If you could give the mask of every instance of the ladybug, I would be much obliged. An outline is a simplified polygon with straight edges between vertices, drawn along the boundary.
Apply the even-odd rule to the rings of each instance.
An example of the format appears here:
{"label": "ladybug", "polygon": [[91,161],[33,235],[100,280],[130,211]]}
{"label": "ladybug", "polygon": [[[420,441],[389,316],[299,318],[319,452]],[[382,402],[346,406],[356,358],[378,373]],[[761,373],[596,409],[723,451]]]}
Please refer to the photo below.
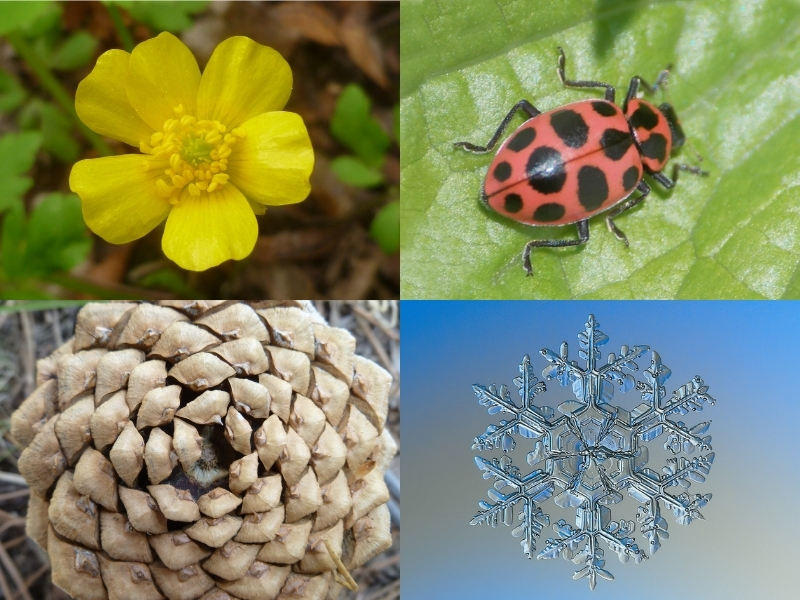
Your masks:
{"label": "ladybug", "polygon": [[680,170],[703,176],[708,174],[696,167],[673,163],[672,178],[663,173],[672,149],[684,145],[685,137],[673,107],[666,103],[657,106],[636,96],[640,87],[649,94],[666,85],[669,67],[661,72],[652,87],[637,75],[631,79],[622,107],[615,104],[615,88],[609,84],[596,81],[572,81],[565,78],[565,53],[559,46],[557,72],[563,86],[577,88],[605,88],[605,98],[574,102],[544,113],[523,99],[512,108],[485,147],[459,141],[455,146],[474,153],[485,153],[492,150],[518,110],[529,118],[500,147],[486,175],[481,196],[484,206],[506,217],[530,226],[577,225],[578,240],[531,240],[524,246],[523,266],[528,276],[532,275],[530,253],[534,247],[556,247],[581,245],[589,240],[588,219],[607,210],[606,222],[610,231],[628,247],[628,237],[614,224],[614,219],[644,200],[652,188],[642,179],[645,173],[668,190],[673,188]]}

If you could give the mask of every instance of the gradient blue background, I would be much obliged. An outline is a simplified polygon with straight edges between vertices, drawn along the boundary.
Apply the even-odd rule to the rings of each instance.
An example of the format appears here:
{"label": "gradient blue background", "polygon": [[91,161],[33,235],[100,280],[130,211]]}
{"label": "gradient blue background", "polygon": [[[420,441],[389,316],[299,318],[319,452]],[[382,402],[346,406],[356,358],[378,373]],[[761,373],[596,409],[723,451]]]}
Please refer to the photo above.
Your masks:
{"label": "gradient blue background", "polygon": [[[677,598],[778,599],[800,598],[800,476],[797,439],[800,428],[800,368],[800,302],[579,302],[466,302],[402,301],[403,381],[402,477],[404,484],[403,599],[619,598],[673,599]],[[668,395],[696,375],[702,375],[718,403],[684,419],[690,425],[710,418],[716,460],[706,483],[693,485],[688,493],[713,493],[712,501],[701,510],[707,520],[681,526],[667,513],[670,537],[649,561],[623,564],[606,548],[607,568],[616,576],[615,582],[599,580],[595,591],[590,593],[587,580],[572,581],[572,561],[527,559],[509,526],[468,525],[489,486],[473,462],[472,439],[498,420],[477,403],[471,384],[507,384],[518,400],[513,381],[523,354],[529,353],[538,376],[547,363],[538,353],[544,346],[556,351],[563,340],[570,342],[570,356],[577,359],[577,335],[592,312],[610,339],[602,355],[623,345],[645,344],[659,353],[673,375],[666,383]],[[555,533],[547,528],[537,543],[537,553]],[[620,513],[612,505],[612,519],[634,519],[635,512]],[[649,354],[639,361],[640,371],[649,366]],[[637,525],[636,542],[648,551]],[[554,507],[552,498],[541,505],[547,513]],[[649,445],[663,445],[663,436]],[[614,403],[636,391],[615,397]],[[648,465],[660,471],[661,463]]]}

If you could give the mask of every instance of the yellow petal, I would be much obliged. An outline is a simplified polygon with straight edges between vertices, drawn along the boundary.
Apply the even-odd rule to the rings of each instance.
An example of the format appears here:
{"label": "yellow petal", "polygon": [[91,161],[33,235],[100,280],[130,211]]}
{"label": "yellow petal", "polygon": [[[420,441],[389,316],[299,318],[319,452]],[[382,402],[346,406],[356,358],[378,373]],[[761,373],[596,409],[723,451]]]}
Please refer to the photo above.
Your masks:
{"label": "yellow petal", "polygon": [[126,92],[131,104],[144,121],[159,132],[165,121],[175,117],[173,108],[182,104],[187,114],[194,114],[196,107],[196,99],[200,78],[200,72],[196,61],[190,50],[175,36],[164,31],[156,37],[140,43],[132,52],[127,73]]}
{"label": "yellow petal", "polygon": [[155,179],[163,174],[163,169],[142,170],[143,156],[130,154],[79,161],[74,165],[70,174],[70,189],[81,198],[84,219],[90,229],[109,242],[117,244],[126,243],[144,236],[166,218],[171,206],[168,201],[158,196],[156,192]]}
{"label": "yellow petal", "polygon": [[309,177],[313,168],[314,154],[306,128],[300,116],[290,112],[272,112],[259,115],[245,122],[241,127],[247,134],[245,138],[236,142],[234,150],[229,158],[227,173],[231,181],[250,199],[265,205],[278,205],[296,203],[305,199],[310,191]]}
{"label": "yellow petal", "polygon": [[167,221],[162,243],[164,254],[185,270],[201,271],[217,265],[229,259],[243,259],[252,252],[258,235],[258,225],[254,214],[243,194],[230,183],[211,193],[204,192],[197,196],[192,196],[187,189],[183,190],[179,202],[172,210]]}
{"label": "yellow petal", "polygon": [[125,90],[127,73],[130,54],[121,50],[109,50],[99,57],[95,66],[89,75],[79,83],[76,94],[75,105],[78,116],[92,130],[101,135],[107,136],[137,147],[141,140],[148,140],[154,130],[144,122],[130,104]]}
{"label": "yellow petal", "polygon": [[197,101],[198,119],[219,120],[231,130],[247,120],[264,112],[281,110],[285,105],[292,90],[292,75],[290,67],[280,54],[271,48],[261,45],[246,37],[231,37],[217,46],[202,76]]}

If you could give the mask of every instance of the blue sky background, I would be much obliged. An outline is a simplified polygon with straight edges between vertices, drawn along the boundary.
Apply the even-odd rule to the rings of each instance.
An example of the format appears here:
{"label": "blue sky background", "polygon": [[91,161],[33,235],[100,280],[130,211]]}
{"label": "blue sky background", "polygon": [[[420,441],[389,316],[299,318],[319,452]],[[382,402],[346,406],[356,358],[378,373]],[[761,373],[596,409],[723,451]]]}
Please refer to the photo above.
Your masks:
{"label": "blue sky background", "polygon": [[[577,302],[468,302],[404,301],[402,305],[403,373],[403,600],[555,597],[593,599],[646,597],[650,600],[683,598],[797,598],[800,544],[800,479],[797,435],[800,430],[800,302]],[[693,484],[688,493],[713,493],[712,501],[701,510],[707,520],[681,526],[667,513],[670,537],[649,561],[623,564],[606,548],[607,568],[617,577],[612,583],[601,579],[592,593],[586,580],[572,581],[575,565],[566,560],[527,560],[510,527],[469,526],[489,486],[472,460],[477,455],[492,456],[471,450],[472,440],[500,418],[479,405],[470,385],[507,384],[518,399],[513,382],[523,355],[529,353],[538,377],[546,363],[538,351],[545,346],[557,351],[562,340],[570,343],[570,356],[577,359],[577,336],[591,312],[610,339],[603,352],[618,352],[621,345],[649,345],[673,372],[666,385],[668,395],[696,375],[702,376],[717,403],[698,414],[683,417],[687,425],[710,419],[716,460],[705,484]],[[635,519],[635,503],[628,498],[623,505],[612,506],[612,519]],[[563,401],[571,394],[548,381],[548,392]],[[557,520],[561,514],[550,499],[541,506]],[[611,401],[623,405],[633,401],[634,390]],[[537,553],[554,533],[550,528],[539,538]],[[650,554],[636,524],[635,541]],[[649,366],[649,352],[638,361],[640,372]],[[649,466],[659,472],[663,462],[655,463],[652,452]],[[650,448],[663,446],[664,435],[649,444]]]}

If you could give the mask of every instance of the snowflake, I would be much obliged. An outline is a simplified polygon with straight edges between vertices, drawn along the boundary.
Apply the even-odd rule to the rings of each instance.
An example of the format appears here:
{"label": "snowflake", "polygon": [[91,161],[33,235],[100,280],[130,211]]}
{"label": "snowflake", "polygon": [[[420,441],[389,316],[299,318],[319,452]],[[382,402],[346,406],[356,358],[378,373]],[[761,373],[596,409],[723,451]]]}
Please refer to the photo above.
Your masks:
{"label": "snowflake", "polygon": [[[470,524],[512,525],[516,505],[518,523],[511,535],[520,538],[525,555],[532,559],[537,539],[551,519],[538,505],[557,493],[553,500],[558,507],[576,509],[576,527],[560,520],[552,526],[558,537],[547,539],[538,559],[563,557],[580,566],[572,579],[587,578],[593,590],[598,576],[610,580],[614,577],[606,568],[601,541],[624,562],[633,559],[637,564],[648,557],[631,535],[635,528],[634,520],[612,521],[610,506],[623,501],[623,490],[639,503],[636,518],[653,554],[668,537],[668,523],[661,515],[662,507],[672,512],[677,522],[686,525],[704,516],[698,510],[708,503],[712,494],[669,493],[671,487],[689,488],[692,482],[704,482],[714,458],[707,420],[691,427],[673,418],[714,404],[701,377],[695,377],[667,399],[664,384],[671,374],[656,351],[651,351],[651,366],[643,372],[645,381],[637,381],[633,374],[639,370],[635,361],[650,351],[648,346],[622,346],[618,356],[610,352],[605,365],[599,366],[601,354],[598,348],[609,341],[592,314],[579,336],[579,357],[585,361],[585,369],[569,358],[567,342],[562,343],[559,354],[546,348],[540,352],[549,363],[541,373],[546,380],[556,380],[562,386],[571,386],[576,399],[558,405],[559,416],[555,419],[553,408],[536,406],[533,399],[546,391],[546,384],[536,378],[528,355],[524,356],[514,383],[519,389],[521,403],[514,402],[507,387],[473,385],[474,393],[491,414],[504,413],[512,417],[490,426],[474,442],[474,450],[503,449],[502,457],[488,460],[479,456],[474,458],[485,479],[495,481],[488,494],[495,504],[479,501],[480,511]],[[664,434],[664,448],[674,455],[658,473],[648,468],[648,444]],[[524,476],[508,454],[516,447],[515,435],[522,438],[530,449],[525,460],[535,469]],[[635,389],[644,401],[631,411],[611,404],[616,386],[623,394]],[[689,459],[678,454],[690,455],[697,451],[708,453]]]}

